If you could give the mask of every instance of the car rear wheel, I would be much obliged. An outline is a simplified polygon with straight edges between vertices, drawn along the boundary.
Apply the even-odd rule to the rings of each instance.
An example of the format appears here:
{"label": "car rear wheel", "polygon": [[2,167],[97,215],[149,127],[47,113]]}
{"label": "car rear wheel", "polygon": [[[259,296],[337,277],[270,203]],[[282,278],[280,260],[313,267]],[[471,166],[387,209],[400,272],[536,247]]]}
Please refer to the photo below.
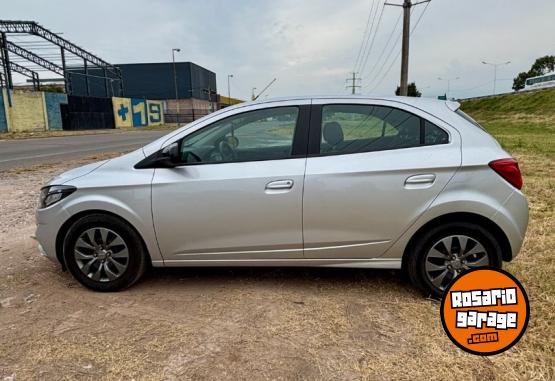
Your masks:
{"label": "car rear wheel", "polygon": [[406,267],[409,277],[413,284],[420,288],[428,295],[439,298],[450,283],[454,279],[464,271],[485,266],[501,267],[501,246],[492,234],[480,225],[466,222],[451,222],[433,228],[418,237],[408,254]]}
{"label": "car rear wheel", "polygon": [[64,259],[67,267],[72,274],[80,283],[89,288],[98,291],[115,291],[129,287],[137,281],[143,274],[146,268],[147,258],[140,236],[126,223],[115,216],[102,214],[92,214],[79,219],[72,225],[67,234],[64,243]]}

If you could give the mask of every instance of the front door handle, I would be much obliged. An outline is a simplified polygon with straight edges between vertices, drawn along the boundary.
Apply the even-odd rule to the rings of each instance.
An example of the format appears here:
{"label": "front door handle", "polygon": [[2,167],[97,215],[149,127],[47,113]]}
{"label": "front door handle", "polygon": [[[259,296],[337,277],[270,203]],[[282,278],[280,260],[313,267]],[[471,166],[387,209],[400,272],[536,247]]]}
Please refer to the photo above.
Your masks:
{"label": "front door handle", "polygon": [[266,190],[281,190],[290,189],[292,188],[294,183],[293,180],[288,179],[286,180],[279,180],[270,182],[265,186]]}
{"label": "front door handle", "polygon": [[433,184],[436,178],[436,174],[423,174],[419,175],[415,175],[408,177],[405,181],[405,185],[419,185],[424,186]]}

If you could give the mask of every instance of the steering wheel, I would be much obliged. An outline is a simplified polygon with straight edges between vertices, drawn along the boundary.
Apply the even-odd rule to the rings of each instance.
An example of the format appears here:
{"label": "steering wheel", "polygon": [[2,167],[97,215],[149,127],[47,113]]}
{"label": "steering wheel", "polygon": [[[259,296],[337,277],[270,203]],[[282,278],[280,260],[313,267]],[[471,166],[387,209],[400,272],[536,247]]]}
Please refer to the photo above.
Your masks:
{"label": "steering wheel", "polygon": [[221,156],[223,161],[232,161],[237,159],[237,155],[235,151],[229,143],[225,139],[221,141],[218,144],[217,148]]}

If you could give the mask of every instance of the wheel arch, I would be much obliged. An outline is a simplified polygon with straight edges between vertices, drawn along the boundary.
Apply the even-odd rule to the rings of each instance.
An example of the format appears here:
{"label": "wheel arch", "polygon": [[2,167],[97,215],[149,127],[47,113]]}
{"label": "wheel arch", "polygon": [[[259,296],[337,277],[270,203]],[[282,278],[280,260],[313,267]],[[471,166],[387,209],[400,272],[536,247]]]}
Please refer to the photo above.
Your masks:
{"label": "wheel arch", "polygon": [[402,268],[405,269],[407,258],[411,250],[418,238],[422,236],[428,230],[443,224],[451,222],[463,222],[474,223],[483,227],[493,234],[500,244],[502,251],[502,257],[503,261],[510,261],[512,258],[512,252],[510,243],[508,238],[501,228],[492,220],[479,214],[464,212],[454,212],[436,217],[419,228],[412,236],[405,247],[402,259]]}
{"label": "wheel arch", "polygon": [[152,264],[152,259],[143,237],[133,224],[121,216],[109,211],[98,209],[92,209],[90,210],[85,210],[72,215],[69,219],[64,222],[58,231],[55,244],[56,252],[56,257],[62,266],[63,270],[66,271],[66,265],[63,256],[63,247],[65,238],[71,226],[80,219],[86,216],[94,214],[103,214],[112,216],[122,221],[134,230],[140,238],[141,242],[146,254],[150,265]]}

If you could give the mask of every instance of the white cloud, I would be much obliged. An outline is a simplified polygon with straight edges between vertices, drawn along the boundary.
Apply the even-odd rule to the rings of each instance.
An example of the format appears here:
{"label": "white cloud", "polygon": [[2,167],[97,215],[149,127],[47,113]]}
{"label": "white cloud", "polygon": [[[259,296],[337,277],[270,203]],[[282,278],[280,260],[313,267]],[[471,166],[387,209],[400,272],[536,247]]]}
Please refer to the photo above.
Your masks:
{"label": "white cloud", "polygon": [[[170,61],[172,47],[182,48],[179,60],[195,62],[218,73],[219,91],[226,93],[226,75],[233,73],[232,95],[248,99],[252,86],[260,89],[274,77],[279,79],[269,91],[270,96],[301,94],[345,93],[345,79],[353,68],[366,22],[370,0],[346,1],[319,0],[301,1],[179,1],[175,0],[155,1],[141,0],[127,1],[99,0],[95,2],[21,0],[2,5],[2,18],[35,20],[51,30],[64,32],[64,36],[113,63]],[[498,90],[508,91],[517,72],[527,70],[537,56],[555,53],[553,15],[555,11],[555,2],[551,0],[518,1],[494,0],[433,0],[411,40],[410,80],[415,80],[426,95],[435,96],[445,91],[446,83],[438,80],[437,76],[462,78],[452,82],[451,95],[468,96],[492,91],[492,68],[481,64],[481,60],[499,61],[512,60],[511,65],[499,69]],[[392,94],[398,82],[400,62],[395,62],[385,77],[381,75],[372,81],[382,63],[376,61],[390,35],[401,8],[387,7],[365,70],[361,74],[367,91],[380,81],[375,94]],[[413,25],[425,5],[419,5],[413,15]],[[390,57],[397,57],[397,50]],[[390,66],[388,61],[383,71]]]}

